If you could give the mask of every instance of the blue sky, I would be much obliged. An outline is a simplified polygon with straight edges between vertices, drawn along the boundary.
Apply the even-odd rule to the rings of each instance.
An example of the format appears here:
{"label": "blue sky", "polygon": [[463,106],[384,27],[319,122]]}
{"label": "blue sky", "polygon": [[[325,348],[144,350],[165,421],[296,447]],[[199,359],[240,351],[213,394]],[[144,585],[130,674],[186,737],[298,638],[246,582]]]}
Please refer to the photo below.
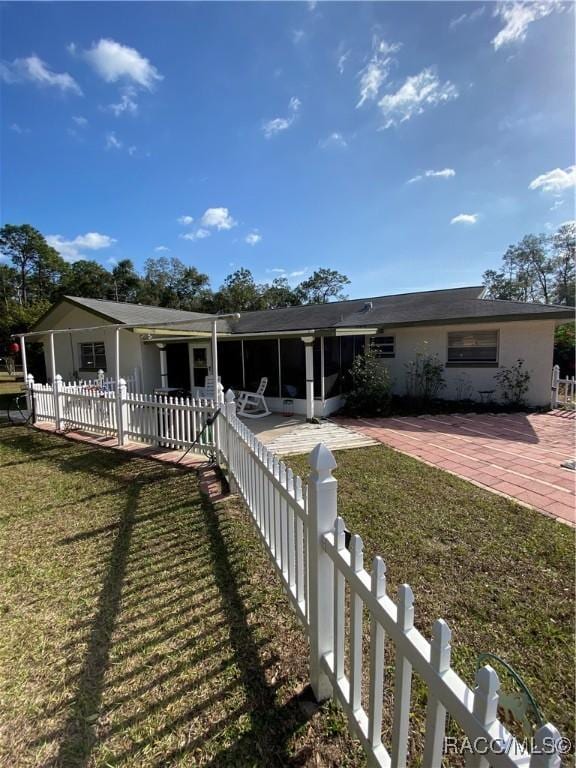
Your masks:
{"label": "blue sky", "polygon": [[285,274],[294,283],[320,265],[338,269],[351,277],[350,297],[480,283],[482,271],[497,264],[506,247],[527,233],[551,230],[574,217],[574,8],[564,3],[387,2],[83,3],[3,3],[2,12],[2,223],[32,223],[69,259],[92,258],[106,266],[125,257],[140,267],[148,256],[173,255],[209,274],[214,288],[234,269],[247,266],[260,282]]}

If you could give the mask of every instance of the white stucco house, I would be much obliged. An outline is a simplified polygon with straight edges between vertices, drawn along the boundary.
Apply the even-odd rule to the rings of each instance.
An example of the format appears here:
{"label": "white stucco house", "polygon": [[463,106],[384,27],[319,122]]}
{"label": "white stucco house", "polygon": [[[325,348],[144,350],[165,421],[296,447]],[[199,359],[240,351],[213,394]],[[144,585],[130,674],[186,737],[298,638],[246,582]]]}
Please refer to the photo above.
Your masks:
{"label": "white stucco house", "polygon": [[165,308],[66,296],[39,320],[26,340],[43,342],[48,380],[60,373],[65,380],[92,379],[100,368],[111,378],[133,378],[141,392],[152,392],[158,387],[189,391],[204,385],[206,376],[211,375],[215,366],[224,388],[254,391],[262,377],[268,377],[266,400],[272,410],[281,411],[285,399],[291,399],[294,412],[313,416],[327,416],[342,406],[349,383],[349,371],[354,357],[369,343],[374,344],[383,363],[389,370],[395,392],[402,395],[406,386],[406,365],[419,351],[437,355],[444,367],[446,386],[441,396],[454,399],[464,394],[478,400],[482,391],[496,390],[494,375],[499,367],[507,367],[522,359],[531,376],[527,401],[535,407],[549,404],[555,326],[575,316],[571,307],[486,299],[482,287],[475,286],[260,311],[224,316],[200,314]]}

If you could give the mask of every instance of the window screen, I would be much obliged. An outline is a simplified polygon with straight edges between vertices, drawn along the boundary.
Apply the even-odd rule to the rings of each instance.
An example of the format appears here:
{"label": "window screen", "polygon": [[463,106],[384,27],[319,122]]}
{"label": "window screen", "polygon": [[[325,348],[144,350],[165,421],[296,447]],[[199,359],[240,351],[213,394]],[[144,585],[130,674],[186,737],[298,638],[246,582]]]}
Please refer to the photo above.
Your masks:
{"label": "window screen", "polygon": [[106,363],[105,346],[103,342],[96,342],[92,343],[80,343],[80,355],[81,369],[85,371],[90,370],[97,371],[101,369],[106,371]]}
{"label": "window screen", "polygon": [[469,332],[453,332],[448,334],[448,363],[455,363],[460,362],[465,363],[497,363],[498,357],[498,331],[471,331]]}
{"label": "window screen", "polygon": [[371,339],[371,345],[377,358],[395,358],[395,336],[381,336],[376,336]]}

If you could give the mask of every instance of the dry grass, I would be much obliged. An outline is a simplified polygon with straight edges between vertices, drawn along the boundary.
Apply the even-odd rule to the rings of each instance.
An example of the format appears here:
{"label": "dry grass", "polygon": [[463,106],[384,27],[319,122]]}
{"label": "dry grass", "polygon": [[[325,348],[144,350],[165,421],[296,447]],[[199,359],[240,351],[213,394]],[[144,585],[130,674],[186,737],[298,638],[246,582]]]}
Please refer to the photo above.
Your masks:
{"label": "dry grass", "polygon": [[357,766],[365,764],[358,747],[347,737],[343,717],[333,705],[316,708],[308,693],[307,643],[265,559],[245,513],[229,502],[215,511],[199,495],[196,477],[191,473],[73,443],[21,427],[0,428],[0,513],[2,578],[0,656],[0,765],[10,768],[34,766],[147,766]]}

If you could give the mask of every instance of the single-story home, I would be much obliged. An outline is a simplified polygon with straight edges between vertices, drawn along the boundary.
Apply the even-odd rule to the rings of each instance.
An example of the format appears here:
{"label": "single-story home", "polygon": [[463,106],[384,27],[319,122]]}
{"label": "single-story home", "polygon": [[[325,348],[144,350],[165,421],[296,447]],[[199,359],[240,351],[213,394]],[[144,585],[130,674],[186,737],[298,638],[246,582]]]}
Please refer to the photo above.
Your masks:
{"label": "single-story home", "polygon": [[35,325],[27,341],[43,341],[48,379],[59,373],[65,380],[92,379],[100,369],[110,378],[134,377],[141,392],[153,392],[157,387],[195,391],[216,368],[225,389],[255,391],[262,377],[267,377],[266,399],[271,410],[282,411],[285,399],[291,400],[291,409],[308,417],[328,415],[341,407],[350,383],[349,371],[355,356],[371,343],[391,375],[393,390],[402,395],[406,386],[406,366],[420,351],[436,355],[444,367],[445,388],[442,397],[480,399],[480,392],[496,390],[494,375],[499,367],[509,367],[521,358],[530,374],[527,401],[533,406],[549,404],[555,325],[574,317],[572,308],[485,298],[483,287],[475,286],[249,312],[238,315],[211,315],[135,304],[67,296],[54,305]]}

